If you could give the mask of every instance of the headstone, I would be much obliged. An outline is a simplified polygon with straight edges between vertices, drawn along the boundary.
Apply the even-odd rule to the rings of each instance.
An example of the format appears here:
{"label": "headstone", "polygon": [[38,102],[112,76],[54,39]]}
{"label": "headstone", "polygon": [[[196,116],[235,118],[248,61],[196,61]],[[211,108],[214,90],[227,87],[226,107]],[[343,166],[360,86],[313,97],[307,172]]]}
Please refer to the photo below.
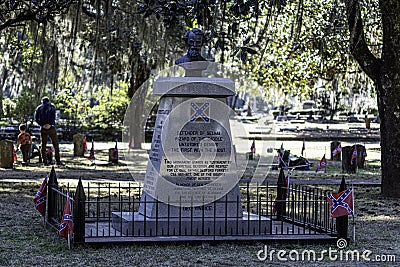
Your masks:
{"label": "headstone", "polygon": [[370,129],[371,127],[370,128],[371,120],[366,114],[365,116],[365,121],[366,129]]}
{"label": "headstone", "polygon": [[2,140],[1,142],[0,140],[0,167],[3,168],[13,168],[13,143],[10,141],[6,140]]}
{"label": "headstone", "polygon": [[115,148],[109,148],[109,162],[116,164],[118,164],[118,152],[115,151]]}
{"label": "headstone", "polygon": [[331,160],[334,161],[341,161],[341,156],[342,152],[338,153],[334,156],[333,155],[334,150],[338,148],[339,145],[341,145],[341,142],[337,141],[332,141],[330,145],[331,149],[330,152],[331,150]]}
{"label": "headstone", "polygon": [[83,157],[84,155],[84,136],[80,134],[77,134],[73,135],[74,152],[74,156]]}
{"label": "headstone", "polygon": [[356,145],[357,149],[357,158],[356,163],[357,161],[357,167],[363,169],[365,168],[365,156],[363,156],[364,151],[366,151],[365,148],[365,146],[358,144]]}
{"label": "headstone", "polygon": [[357,165],[357,163],[355,163],[351,164],[351,160],[354,149],[354,146],[344,146],[346,147],[342,147],[342,171],[346,173],[356,173]]}

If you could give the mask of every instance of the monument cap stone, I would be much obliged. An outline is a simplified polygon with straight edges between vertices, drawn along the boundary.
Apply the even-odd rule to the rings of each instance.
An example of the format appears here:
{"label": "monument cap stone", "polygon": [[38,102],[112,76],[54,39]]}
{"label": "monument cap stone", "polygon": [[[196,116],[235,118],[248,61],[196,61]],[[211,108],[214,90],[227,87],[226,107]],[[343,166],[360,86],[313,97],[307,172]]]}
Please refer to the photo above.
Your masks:
{"label": "monument cap stone", "polygon": [[153,94],[162,96],[173,95],[198,96],[211,96],[209,97],[218,96],[230,96],[235,95],[235,86],[234,82],[230,79],[226,78],[218,78],[196,77],[170,77],[164,78],[157,79],[154,85],[153,90]]}

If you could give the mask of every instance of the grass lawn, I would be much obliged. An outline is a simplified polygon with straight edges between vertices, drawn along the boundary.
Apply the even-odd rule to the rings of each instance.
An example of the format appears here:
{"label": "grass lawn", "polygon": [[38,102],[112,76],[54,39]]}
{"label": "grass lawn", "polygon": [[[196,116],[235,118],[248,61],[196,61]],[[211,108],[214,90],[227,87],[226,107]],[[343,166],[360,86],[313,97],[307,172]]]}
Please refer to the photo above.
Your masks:
{"label": "grass lawn", "polygon": [[[100,247],[75,247],[69,250],[65,239],[61,238],[53,231],[43,227],[41,216],[33,207],[33,197],[40,183],[2,183],[0,190],[0,211],[0,220],[1,224],[0,233],[1,240],[0,247],[0,266],[166,266],[256,266],[271,263],[269,258],[264,261],[260,261],[257,256],[257,252],[268,245],[268,251],[281,249],[289,251],[295,249],[301,252],[306,249],[314,250],[318,253],[329,248],[337,249],[335,244],[317,244],[311,245],[296,243],[223,243],[179,244],[157,245],[158,244],[119,246],[112,245]],[[374,260],[376,255],[395,255],[397,260],[400,260],[400,231],[400,206],[397,199],[385,198],[381,196],[377,187],[365,186],[355,186],[356,210],[356,244],[351,240],[348,249],[361,251],[368,250],[372,251],[370,258]],[[364,266],[368,265],[385,266],[380,263],[349,261],[331,261],[329,257],[324,257],[323,263],[309,261],[303,262],[308,265],[339,266]],[[273,259],[273,264],[297,266],[299,262],[280,262],[275,255]],[[349,236],[353,236],[352,224],[349,228]],[[386,263],[386,266],[396,266],[395,263]]]}
{"label": "grass lawn", "polygon": [[[99,247],[75,247],[69,250],[65,239],[59,237],[53,230],[44,228],[40,214],[33,208],[33,198],[48,168],[35,165],[25,168],[17,165],[16,169],[1,171],[0,192],[0,266],[261,266],[298,266],[302,264],[309,266],[397,266],[395,262],[373,262],[378,255],[387,260],[392,260],[391,255],[395,256],[397,261],[400,261],[400,199],[387,198],[380,195],[379,185],[354,185],[355,193],[355,215],[356,242],[353,241],[353,225],[349,224],[349,246],[341,251],[356,250],[361,254],[367,250],[371,250],[370,261],[360,260],[361,261],[341,259],[333,260],[325,254],[320,261],[308,261],[300,262],[292,261],[286,256],[287,261],[279,260],[275,251],[272,259],[268,258],[262,261],[256,255],[267,246],[269,253],[273,250],[297,251],[301,254],[305,250],[314,250],[318,257],[323,250],[337,249],[336,244],[277,243],[262,243],[258,242],[248,243],[231,242],[227,243],[203,243],[139,244],[123,246],[110,245]],[[128,181],[132,178],[125,178],[130,174],[121,167],[102,165],[90,166],[87,159],[72,158],[68,149],[62,145],[62,157],[68,166],[57,169],[57,176],[60,183],[75,182],[81,174],[85,177],[86,181],[95,180],[107,181],[112,178],[117,181],[124,178]],[[328,172],[294,172],[292,181],[316,181],[331,180],[339,182],[333,185],[318,185],[337,191],[341,176],[340,163],[328,161]],[[368,154],[367,170],[361,170],[357,175],[349,176],[348,181],[362,179],[369,181],[380,181],[378,151],[374,150]],[[307,152],[311,159],[318,163],[324,144],[310,143],[307,148]],[[100,162],[106,162],[108,150],[114,144],[110,144],[95,152]],[[277,172],[267,172],[268,178],[277,179]],[[145,173],[145,163],[140,170]]]}

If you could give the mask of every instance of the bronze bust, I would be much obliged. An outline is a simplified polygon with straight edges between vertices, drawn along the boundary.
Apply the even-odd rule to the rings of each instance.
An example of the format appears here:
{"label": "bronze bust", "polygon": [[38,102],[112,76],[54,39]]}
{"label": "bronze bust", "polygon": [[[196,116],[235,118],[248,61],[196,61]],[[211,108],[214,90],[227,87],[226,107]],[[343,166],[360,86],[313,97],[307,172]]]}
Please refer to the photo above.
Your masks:
{"label": "bronze bust", "polygon": [[175,64],[179,65],[180,64],[197,61],[206,61],[206,59],[201,56],[201,48],[204,42],[204,36],[203,32],[199,29],[195,28],[191,30],[187,32],[187,33],[183,38],[185,42],[188,46],[188,50],[186,55],[180,58],[175,61]]}

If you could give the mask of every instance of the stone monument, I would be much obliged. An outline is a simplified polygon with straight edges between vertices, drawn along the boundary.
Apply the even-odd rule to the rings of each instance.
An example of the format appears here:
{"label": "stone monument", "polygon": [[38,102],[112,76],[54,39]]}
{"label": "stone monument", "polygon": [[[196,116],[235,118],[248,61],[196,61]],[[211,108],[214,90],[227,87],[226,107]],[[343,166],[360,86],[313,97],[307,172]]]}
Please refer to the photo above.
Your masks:
{"label": "stone monument", "polygon": [[243,212],[238,183],[240,178],[237,173],[229,119],[230,109],[226,102],[227,97],[235,94],[235,84],[231,79],[200,77],[202,71],[207,68],[208,61],[192,61],[191,55],[197,55],[195,59],[199,60],[199,56],[192,51],[198,49],[202,42],[196,38],[201,35],[198,30],[193,30],[188,33],[188,55],[175,62],[186,70],[186,77],[176,77],[160,78],[153,83],[153,94],[161,96],[156,119],[139,211],[134,214],[127,212],[113,212],[113,227],[124,233],[159,235],[169,235],[187,233],[183,235],[205,235],[258,232],[262,228],[264,233],[268,226],[268,219],[254,214]]}
{"label": "stone monument", "polygon": [[84,136],[80,134],[77,134],[73,135],[74,152],[74,156],[83,157],[84,155]]}
{"label": "stone monument", "polygon": [[6,140],[2,140],[1,142],[0,140],[0,167],[3,168],[13,168],[13,143],[10,141]]}

